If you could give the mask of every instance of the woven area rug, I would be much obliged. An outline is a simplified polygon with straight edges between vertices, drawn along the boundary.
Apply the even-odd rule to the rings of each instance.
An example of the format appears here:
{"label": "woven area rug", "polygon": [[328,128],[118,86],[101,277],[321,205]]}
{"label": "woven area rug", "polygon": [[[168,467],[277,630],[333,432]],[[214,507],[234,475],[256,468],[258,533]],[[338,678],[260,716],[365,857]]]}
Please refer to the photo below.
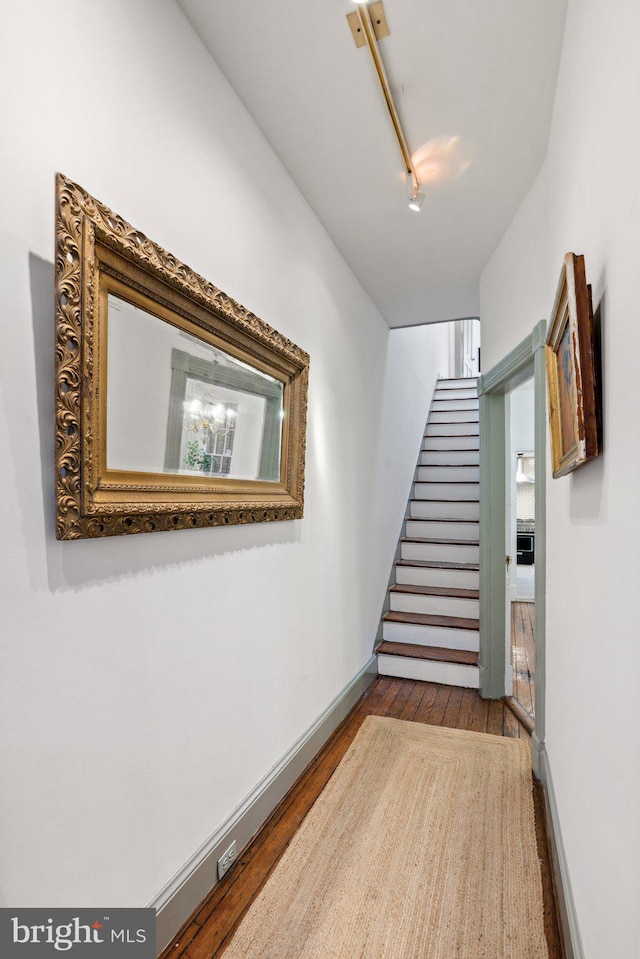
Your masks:
{"label": "woven area rug", "polygon": [[480,959],[545,959],[548,955],[544,933],[541,879],[535,839],[529,748],[524,741],[376,717],[368,717],[335,773],[309,813],[268,882],[248,912],[224,954],[224,959]]}

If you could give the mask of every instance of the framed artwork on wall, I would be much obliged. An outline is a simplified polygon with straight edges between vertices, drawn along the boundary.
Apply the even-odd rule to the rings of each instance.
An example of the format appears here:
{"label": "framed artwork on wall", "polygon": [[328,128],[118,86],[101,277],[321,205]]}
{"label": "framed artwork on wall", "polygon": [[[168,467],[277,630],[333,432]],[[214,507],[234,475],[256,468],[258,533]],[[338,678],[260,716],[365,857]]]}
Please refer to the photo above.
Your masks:
{"label": "framed artwork on wall", "polygon": [[601,417],[598,372],[591,290],[586,281],[584,256],[567,252],[564,260],[550,322],[546,343],[546,351],[552,468],[553,477],[557,478],[567,474],[601,453]]}
{"label": "framed artwork on wall", "polygon": [[56,181],[56,536],[61,540],[303,518],[303,507],[309,358],[307,353],[152,241],[73,182],[58,174]]}

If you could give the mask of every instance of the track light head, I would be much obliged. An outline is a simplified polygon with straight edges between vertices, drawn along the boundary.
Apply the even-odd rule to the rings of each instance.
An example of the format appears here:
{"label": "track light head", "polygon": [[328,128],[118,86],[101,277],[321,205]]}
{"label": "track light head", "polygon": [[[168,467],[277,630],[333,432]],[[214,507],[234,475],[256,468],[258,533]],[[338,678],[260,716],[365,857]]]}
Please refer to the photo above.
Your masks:
{"label": "track light head", "polygon": [[424,194],[420,190],[420,185],[412,169],[406,169],[406,183],[409,209],[415,212],[420,212],[424,199]]}

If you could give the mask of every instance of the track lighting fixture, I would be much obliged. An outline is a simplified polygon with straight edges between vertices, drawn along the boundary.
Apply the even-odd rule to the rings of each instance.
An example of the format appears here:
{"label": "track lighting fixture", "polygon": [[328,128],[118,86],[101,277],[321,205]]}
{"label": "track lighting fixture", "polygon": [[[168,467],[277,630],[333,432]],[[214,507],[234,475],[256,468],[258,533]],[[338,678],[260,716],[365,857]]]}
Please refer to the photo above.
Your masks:
{"label": "track lighting fixture", "polygon": [[389,31],[382,2],[368,4],[368,0],[354,0],[357,6],[357,10],[346,16],[357,47],[367,46],[372,59],[376,77],[381,89],[401,154],[409,188],[409,206],[412,211],[419,212],[425,197],[420,191],[420,184],[393,97],[377,41],[389,35]]}

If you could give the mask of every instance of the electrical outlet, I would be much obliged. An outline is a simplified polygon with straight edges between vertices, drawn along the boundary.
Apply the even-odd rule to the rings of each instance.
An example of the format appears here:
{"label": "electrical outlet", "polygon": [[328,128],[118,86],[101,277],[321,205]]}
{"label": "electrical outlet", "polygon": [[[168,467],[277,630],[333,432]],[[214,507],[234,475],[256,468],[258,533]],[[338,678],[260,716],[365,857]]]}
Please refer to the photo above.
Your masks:
{"label": "electrical outlet", "polygon": [[236,841],[234,840],[228,848],[217,861],[218,879],[222,879],[231,867],[236,862],[237,852]]}

